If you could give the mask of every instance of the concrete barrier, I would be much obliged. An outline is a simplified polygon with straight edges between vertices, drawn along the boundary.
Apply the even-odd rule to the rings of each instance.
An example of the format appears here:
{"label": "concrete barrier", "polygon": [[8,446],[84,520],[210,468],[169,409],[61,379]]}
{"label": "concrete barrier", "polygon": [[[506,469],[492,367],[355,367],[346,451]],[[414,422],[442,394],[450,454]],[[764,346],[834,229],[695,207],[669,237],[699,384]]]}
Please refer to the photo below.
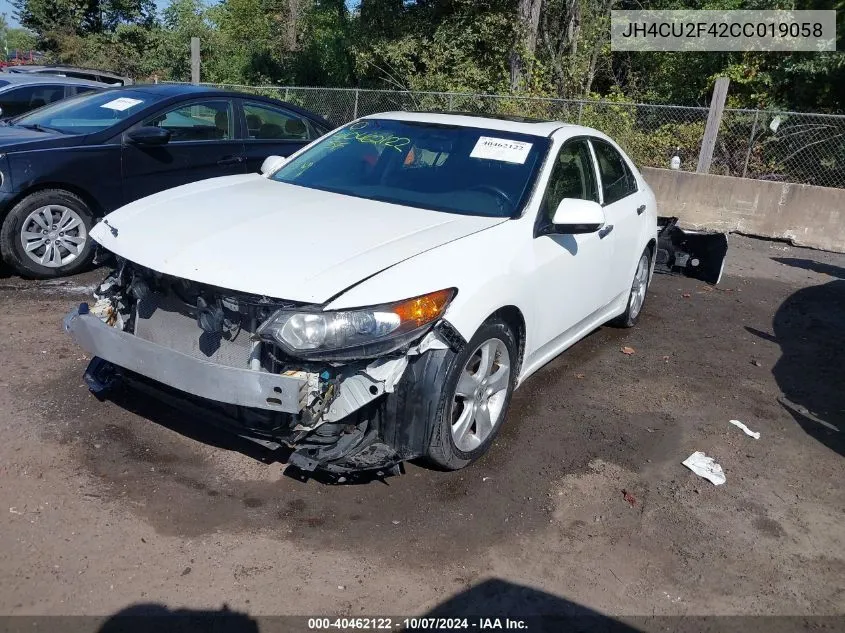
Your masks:
{"label": "concrete barrier", "polygon": [[797,245],[845,253],[845,190],[839,189],[720,176],[646,167],[642,169],[643,176],[655,192],[659,215],[677,215],[683,228],[710,229],[728,232],[739,232],[760,237],[786,239]]}

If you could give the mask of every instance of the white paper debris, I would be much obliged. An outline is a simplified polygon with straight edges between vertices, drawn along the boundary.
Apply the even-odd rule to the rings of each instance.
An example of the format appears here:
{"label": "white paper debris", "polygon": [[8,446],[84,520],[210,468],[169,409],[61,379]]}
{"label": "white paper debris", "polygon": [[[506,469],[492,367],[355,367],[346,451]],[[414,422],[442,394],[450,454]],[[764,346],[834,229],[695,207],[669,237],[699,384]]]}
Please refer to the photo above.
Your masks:
{"label": "white paper debris", "polygon": [[532,147],[532,143],[482,136],[477,142],[469,157],[501,161],[518,164],[524,164]]}
{"label": "white paper debris", "polygon": [[143,103],[143,100],[135,99],[127,97],[120,97],[103,104],[99,107],[119,111],[124,111],[138,104]]}
{"label": "white paper debris", "polygon": [[695,452],[682,463],[696,474],[708,480],[715,485],[720,485],[726,483],[726,478],[720,465],[712,458],[707,456],[702,452]]}
{"label": "white paper debris", "polygon": [[772,119],[772,120],[769,125],[769,129],[774,133],[776,133],[782,121],[781,116],[777,116]]}
{"label": "white paper debris", "polygon": [[758,432],[751,431],[745,424],[740,421],[731,419],[730,423],[735,426],[742,430],[745,434],[755,439],[759,439],[761,434]]}

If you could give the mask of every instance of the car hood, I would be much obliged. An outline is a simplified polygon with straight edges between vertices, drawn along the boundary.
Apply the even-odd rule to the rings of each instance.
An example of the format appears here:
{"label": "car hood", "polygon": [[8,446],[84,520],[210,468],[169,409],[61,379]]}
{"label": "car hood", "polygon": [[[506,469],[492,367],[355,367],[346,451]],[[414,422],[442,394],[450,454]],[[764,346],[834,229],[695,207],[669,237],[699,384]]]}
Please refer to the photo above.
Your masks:
{"label": "car hood", "polygon": [[64,145],[78,143],[79,136],[67,135],[56,132],[34,130],[12,125],[0,125],[0,150],[6,151],[10,151],[18,146],[24,146],[28,148],[33,145],[41,146],[42,144],[50,146],[55,145]]}
{"label": "car hood", "polygon": [[[228,289],[297,301],[323,303],[358,282],[415,255],[506,221],[502,218],[464,216],[368,200],[272,181],[258,175],[214,178],[173,189],[136,201],[110,214],[92,229],[91,236],[108,250],[121,257],[162,273]],[[402,288],[397,288],[397,299],[403,299]]]}

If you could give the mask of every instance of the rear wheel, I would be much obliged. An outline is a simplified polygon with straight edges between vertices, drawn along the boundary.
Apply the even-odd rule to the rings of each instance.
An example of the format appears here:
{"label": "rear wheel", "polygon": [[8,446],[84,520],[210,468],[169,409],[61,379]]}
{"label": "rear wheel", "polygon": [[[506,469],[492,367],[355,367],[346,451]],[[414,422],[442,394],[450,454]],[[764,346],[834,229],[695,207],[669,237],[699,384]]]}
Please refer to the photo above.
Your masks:
{"label": "rear wheel", "polygon": [[89,234],[93,224],[93,216],[89,208],[78,196],[63,190],[42,190],[29,195],[16,204],[6,217],[0,230],[0,252],[4,261],[23,276],[35,278],[53,278],[81,271],[92,262],[94,248]]}
{"label": "rear wheel", "polygon": [[463,468],[479,458],[488,450],[504,421],[516,380],[516,369],[518,365],[518,346],[509,325],[495,317],[482,326],[470,342],[453,359],[442,391],[427,455],[428,459],[439,467],[450,470]]}
{"label": "rear wheel", "polygon": [[629,328],[634,326],[637,322],[644,303],[649,284],[651,267],[651,248],[646,248],[638,262],[631,287],[625,312],[611,321],[610,324],[617,327]]}

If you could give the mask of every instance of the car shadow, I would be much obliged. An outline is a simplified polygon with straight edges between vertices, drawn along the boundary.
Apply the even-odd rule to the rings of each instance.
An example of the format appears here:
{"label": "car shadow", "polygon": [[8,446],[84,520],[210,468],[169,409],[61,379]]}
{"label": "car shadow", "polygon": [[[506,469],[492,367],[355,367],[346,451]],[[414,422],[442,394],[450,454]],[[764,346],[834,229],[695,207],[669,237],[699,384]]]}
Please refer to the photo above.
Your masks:
{"label": "car shadow", "polygon": [[772,260],[781,264],[787,265],[829,275],[836,278],[845,279],[845,268],[839,266],[816,261],[804,258],[772,257]]}
{"label": "car shadow", "polygon": [[[490,579],[473,586],[447,599],[424,614],[412,617],[402,614],[384,614],[376,617],[391,617],[391,631],[439,631],[464,630],[462,620],[467,619],[466,629],[522,630],[537,633],[565,631],[578,631],[582,633],[636,633],[641,630],[624,622],[547,592],[499,579]],[[132,633],[155,630],[188,633],[214,631],[220,633],[238,632],[249,633],[300,631],[308,630],[308,617],[288,616],[254,616],[225,608],[217,610],[170,609],[163,604],[141,604],[130,606],[112,615],[97,629],[96,633]],[[321,616],[332,622],[336,616],[330,614]],[[403,620],[407,617],[410,621],[407,625]],[[441,625],[439,618],[447,619]]]}
{"label": "car shadow", "polygon": [[285,447],[269,448],[236,433],[231,427],[227,428],[225,418],[203,411],[186,401],[177,401],[177,397],[160,393],[152,394],[132,386],[119,385],[101,394],[101,398],[109,401],[127,411],[193,440],[224,450],[235,451],[265,464],[286,463],[291,451]]}
{"label": "car shadow", "polygon": [[749,332],[781,346],[781,356],[773,368],[772,373],[782,394],[779,401],[806,433],[839,454],[845,456],[845,375],[842,370],[845,350],[845,268],[796,258],[773,258],[782,263],[829,274],[839,278],[830,282],[801,289],[789,296],[779,307],[774,316],[772,325],[773,335],[746,326]]}
{"label": "car shadow", "polygon": [[100,399],[107,400],[130,413],[198,442],[224,450],[237,452],[267,465],[280,464],[285,476],[303,483],[312,480],[325,485],[366,485],[372,483],[387,483],[388,477],[405,472],[402,463],[397,468],[385,470],[369,470],[340,474],[322,470],[304,471],[288,463],[293,450],[285,445],[270,447],[260,443],[246,433],[240,434],[233,420],[222,414],[205,408],[175,394],[137,383],[129,385],[119,384],[99,394]]}

